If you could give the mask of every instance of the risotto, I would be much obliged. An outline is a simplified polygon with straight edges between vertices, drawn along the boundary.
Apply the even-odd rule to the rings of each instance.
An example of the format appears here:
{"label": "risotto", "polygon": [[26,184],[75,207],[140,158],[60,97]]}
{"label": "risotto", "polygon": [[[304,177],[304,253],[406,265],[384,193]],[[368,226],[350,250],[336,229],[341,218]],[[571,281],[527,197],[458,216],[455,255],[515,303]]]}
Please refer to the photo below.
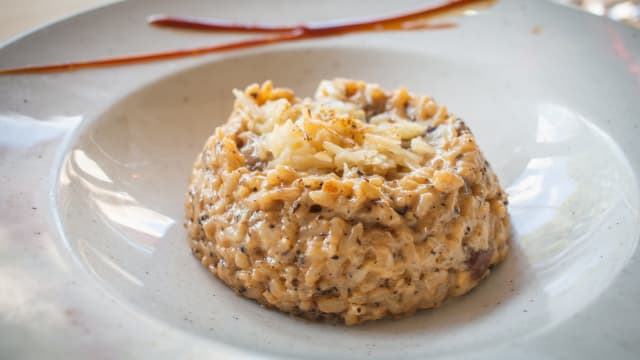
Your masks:
{"label": "risotto", "polygon": [[311,319],[332,318],[352,324],[383,318],[405,316],[421,309],[437,307],[448,297],[465,294],[489,274],[491,266],[503,260],[508,252],[510,229],[506,195],[466,124],[428,96],[414,95],[404,88],[389,92],[373,84],[342,79],[319,83],[314,99],[299,99],[287,88],[274,88],[271,82],[234,91],[236,99],[231,117],[207,141],[193,168],[186,200],[186,224],[192,252],[206,268],[239,294],[269,307]]}

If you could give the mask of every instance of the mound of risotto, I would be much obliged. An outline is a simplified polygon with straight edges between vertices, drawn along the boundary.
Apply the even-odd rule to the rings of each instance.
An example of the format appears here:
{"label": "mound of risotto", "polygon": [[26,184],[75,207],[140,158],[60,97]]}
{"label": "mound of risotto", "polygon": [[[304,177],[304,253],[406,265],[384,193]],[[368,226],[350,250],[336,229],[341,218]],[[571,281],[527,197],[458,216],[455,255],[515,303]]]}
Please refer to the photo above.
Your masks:
{"label": "mound of risotto", "polygon": [[333,318],[351,325],[388,316],[395,318],[440,305],[447,297],[465,294],[489,274],[491,267],[504,259],[507,253],[510,228],[506,195],[467,126],[428,96],[415,95],[402,88],[390,93],[373,84],[343,79],[320,82],[314,99],[296,97],[291,90],[273,87],[271,82],[234,91],[236,99],[231,117],[207,141],[194,166],[186,199],[186,223],[192,252],[206,268],[239,294],[272,308],[311,319]]}

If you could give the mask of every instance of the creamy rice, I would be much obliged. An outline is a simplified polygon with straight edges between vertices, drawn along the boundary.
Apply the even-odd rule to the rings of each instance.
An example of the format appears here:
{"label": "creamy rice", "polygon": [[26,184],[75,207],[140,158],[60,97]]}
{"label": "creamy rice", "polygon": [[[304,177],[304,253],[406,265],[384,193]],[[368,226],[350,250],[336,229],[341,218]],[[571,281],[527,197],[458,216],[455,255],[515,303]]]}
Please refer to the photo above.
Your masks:
{"label": "creamy rice", "polygon": [[499,263],[507,255],[510,226],[506,209],[507,197],[465,123],[429,97],[411,94],[404,88],[391,92],[363,82],[338,79],[320,82],[314,99],[299,99],[288,89],[274,88],[270,82],[237,91],[234,109],[227,123],[216,129],[195,162],[186,199],[186,224],[193,253],[209,270],[241,295],[286,312],[310,318],[334,318],[353,324],[388,316],[397,317],[413,313],[418,309],[437,307],[448,297],[465,294],[490,272],[491,265]]}

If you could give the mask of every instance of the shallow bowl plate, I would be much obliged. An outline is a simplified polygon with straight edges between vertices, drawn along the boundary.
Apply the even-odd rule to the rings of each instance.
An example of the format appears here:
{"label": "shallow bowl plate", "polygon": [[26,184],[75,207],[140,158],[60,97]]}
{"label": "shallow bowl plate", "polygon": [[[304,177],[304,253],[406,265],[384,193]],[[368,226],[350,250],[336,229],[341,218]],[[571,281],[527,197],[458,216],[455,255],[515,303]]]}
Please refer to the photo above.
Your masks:
{"label": "shallow bowl plate", "polygon": [[[640,350],[640,290],[637,245],[640,235],[640,194],[637,180],[640,170],[639,120],[640,108],[640,32],[621,25],[540,1],[504,1],[487,10],[466,13],[456,29],[350,35],[165,62],[64,73],[0,77],[0,213],[0,353],[3,358],[247,358],[441,358],[514,356],[533,359],[554,357],[583,358],[633,358]],[[310,97],[319,80],[336,77],[363,79],[390,89],[403,85],[417,93],[430,94],[467,122],[509,194],[514,235],[511,255],[476,290],[433,311],[423,311],[408,319],[381,321],[354,327],[306,322],[261,307],[237,296],[211,275],[191,256],[182,224],[184,194],[192,162],[212,130],[226,120],[232,105],[231,89],[268,79]],[[386,14],[425,5],[423,0],[397,3],[258,1],[252,3],[168,1],[121,2],[55,23],[0,48],[0,65],[4,67],[198,46],[237,39],[239,35],[172,31],[148,27],[143,20],[151,13],[207,16],[247,22],[286,23]]]}

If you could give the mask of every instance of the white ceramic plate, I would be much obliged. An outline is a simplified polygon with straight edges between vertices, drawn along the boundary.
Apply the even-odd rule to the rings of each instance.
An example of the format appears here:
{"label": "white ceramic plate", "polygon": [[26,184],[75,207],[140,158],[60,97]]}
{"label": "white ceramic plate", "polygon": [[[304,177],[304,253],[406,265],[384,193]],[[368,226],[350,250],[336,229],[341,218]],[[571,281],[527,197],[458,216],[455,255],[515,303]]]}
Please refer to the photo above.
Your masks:
{"label": "white ceramic plate", "polygon": [[[315,358],[348,359],[371,358],[556,358],[636,358],[640,350],[640,265],[636,248],[640,236],[638,176],[640,172],[640,33],[622,25],[540,1],[502,1],[491,9],[457,20],[461,26],[452,30],[351,35],[151,64],[53,74],[0,77],[0,359],[76,358],[109,359],[147,358]],[[267,79],[309,95],[319,80],[338,76],[362,79],[390,88],[405,85],[416,92],[431,94],[467,121],[508,191],[515,233],[512,254],[484,283],[467,296],[407,319],[349,327],[305,322],[264,308],[238,297],[209,274],[190,254],[182,224],[184,191],[193,159],[211,130],[226,119],[232,105],[231,89]],[[211,34],[150,28],[143,20],[151,13],[207,16],[233,20],[287,23],[391,13],[424,5],[425,1],[379,2],[214,2],[165,0],[118,3],[59,22],[6,45],[0,51],[0,65],[6,67],[195,46],[240,38],[233,34]]]}

